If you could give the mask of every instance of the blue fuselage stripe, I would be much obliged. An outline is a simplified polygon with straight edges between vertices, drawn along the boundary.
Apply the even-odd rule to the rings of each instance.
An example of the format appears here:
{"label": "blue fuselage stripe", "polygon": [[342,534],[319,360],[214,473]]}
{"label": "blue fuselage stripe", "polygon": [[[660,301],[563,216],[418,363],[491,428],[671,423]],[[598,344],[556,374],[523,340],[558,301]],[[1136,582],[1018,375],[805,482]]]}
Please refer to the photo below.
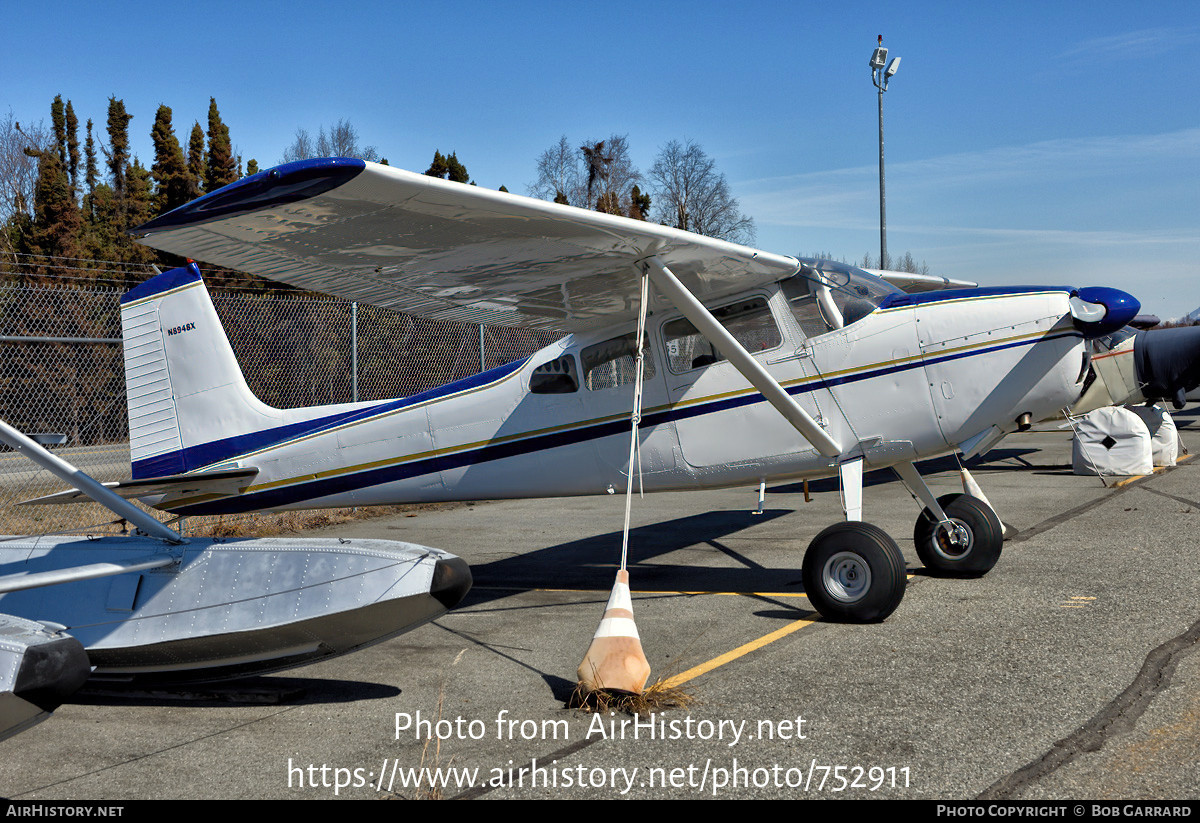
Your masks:
{"label": "blue fuselage stripe", "polygon": [[[496,443],[452,454],[444,455],[271,489],[181,507],[172,511],[187,515],[230,514],[272,508],[406,479],[580,443],[628,432],[628,419],[619,419],[502,443]],[[849,384],[945,362],[1068,337],[1081,337],[1073,330],[1030,339],[1000,344],[991,347],[925,358],[868,371],[787,387],[788,394],[797,395]],[[667,409],[644,415],[639,428],[652,428],[663,424],[766,402],[760,393],[750,393],[711,402]]]}
{"label": "blue fuselage stripe", "polygon": [[166,454],[133,462],[132,475],[135,480],[187,472],[300,438],[322,433],[336,427],[358,422],[479,387],[504,378],[520,369],[527,360],[519,360],[404,398],[382,402],[369,407],[346,411],[310,420],[213,441]]}

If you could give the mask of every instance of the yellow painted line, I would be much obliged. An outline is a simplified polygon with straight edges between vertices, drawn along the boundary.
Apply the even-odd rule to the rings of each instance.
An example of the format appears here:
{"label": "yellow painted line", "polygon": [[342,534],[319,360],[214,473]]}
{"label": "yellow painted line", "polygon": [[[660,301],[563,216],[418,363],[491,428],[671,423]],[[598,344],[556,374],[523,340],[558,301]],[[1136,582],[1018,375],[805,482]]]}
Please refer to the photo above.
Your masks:
{"label": "yellow painted line", "polygon": [[[657,595],[689,595],[739,596],[774,597],[807,597],[806,593],[791,592],[787,593],[767,592],[709,591],[640,590],[631,590],[631,594],[652,596]],[[592,589],[558,588],[533,588],[514,586],[475,586],[472,590],[511,591],[534,591],[543,592],[607,594],[608,590]]]}
{"label": "yellow painted line", "polygon": [[1097,599],[1096,597],[1092,596],[1070,596],[1069,599],[1075,601],[1093,601]]}
{"label": "yellow painted line", "polygon": [[818,621],[820,616],[799,619],[770,633],[672,677],[663,682],[663,688],[674,688],[767,645],[810,625]]}
{"label": "yellow painted line", "polygon": [[[814,613],[813,617],[799,619],[759,638],[729,651],[710,660],[669,678],[662,684],[664,688],[677,687],[693,679],[744,656],[810,625],[820,620],[820,616]],[[906,577],[910,579],[914,576],[910,574]]]}
{"label": "yellow painted line", "polygon": [[1070,603],[1068,604],[1060,604],[1060,607],[1065,608],[1085,608],[1088,604],[1080,603]]}
{"label": "yellow painted line", "polygon": [[[1114,488],[1118,488],[1140,480],[1151,475],[1138,475],[1119,481],[1114,484]],[[1177,458],[1177,464],[1189,460],[1194,454],[1187,454]],[[1170,467],[1164,466],[1153,468],[1152,474],[1156,474]]]}

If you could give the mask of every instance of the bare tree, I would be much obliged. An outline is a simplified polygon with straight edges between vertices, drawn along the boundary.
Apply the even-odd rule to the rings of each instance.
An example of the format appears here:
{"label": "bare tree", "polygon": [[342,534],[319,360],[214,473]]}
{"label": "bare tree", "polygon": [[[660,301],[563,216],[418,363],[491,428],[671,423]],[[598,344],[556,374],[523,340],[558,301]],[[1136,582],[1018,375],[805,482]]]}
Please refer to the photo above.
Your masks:
{"label": "bare tree", "polygon": [[614,134],[604,141],[589,140],[576,150],[564,134],[556,144],[541,154],[537,162],[538,179],[527,187],[529,194],[536,197],[579,207],[596,209],[614,214],[629,215],[633,206],[632,188],[644,179],[630,159],[627,136]]}
{"label": "bare tree", "polygon": [[[594,144],[586,143],[580,148],[587,171],[587,200],[590,206],[592,200],[592,196],[597,182],[604,184],[608,175],[608,168],[614,160],[611,154],[606,154],[604,150],[604,141],[599,141]],[[603,193],[607,195],[607,186],[603,186]]]}
{"label": "bare tree", "polygon": [[716,170],[715,162],[691,139],[684,144],[672,139],[661,149],[649,176],[654,187],[653,198],[656,219],[663,224],[728,241],[746,244],[755,243],[756,232],[753,220],[741,212],[738,201],[731,195],[725,176]]}
{"label": "bare tree", "polygon": [[35,124],[22,126],[16,121],[11,111],[0,122],[0,226],[20,211],[32,215],[34,191],[38,172],[38,162],[37,153],[49,147],[52,142],[52,135],[40,120]]}
{"label": "bare tree", "polygon": [[379,162],[380,156],[375,146],[360,146],[357,130],[347,119],[341,119],[327,131],[325,127],[321,126],[315,141],[306,129],[297,127],[295,139],[285,150],[281,163],[319,157],[350,157]]}
{"label": "bare tree", "polygon": [[542,153],[537,160],[538,179],[527,187],[527,191],[531,196],[563,204],[581,207],[586,207],[587,199],[581,180],[580,156],[564,134],[557,143]]}
{"label": "bare tree", "polygon": [[629,215],[632,204],[632,187],[644,180],[643,176],[633,164],[630,154],[627,135],[613,135],[603,142],[603,151],[602,159],[603,164],[602,187],[594,207],[602,211],[616,214]]}

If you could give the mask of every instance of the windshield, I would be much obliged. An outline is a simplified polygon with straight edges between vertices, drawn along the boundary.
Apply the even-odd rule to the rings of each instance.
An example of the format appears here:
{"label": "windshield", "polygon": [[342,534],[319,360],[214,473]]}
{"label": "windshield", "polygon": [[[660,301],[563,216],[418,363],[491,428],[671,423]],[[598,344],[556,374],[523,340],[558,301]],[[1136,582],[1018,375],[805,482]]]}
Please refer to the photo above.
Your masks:
{"label": "windshield", "polygon": [[[800,259],[801,267],[797,274],[783,282],[784,293],[795,308],[806,303],[805,298],[812,295],[812,301],[824,324],[830,329],[842,328],[868,315],[890,295],[904,293],[886,281],[852,265],[826,260]],[[813,331],[805,327],[806,333],[812,337]],[[806,323],[797,316],[803,328]]]}

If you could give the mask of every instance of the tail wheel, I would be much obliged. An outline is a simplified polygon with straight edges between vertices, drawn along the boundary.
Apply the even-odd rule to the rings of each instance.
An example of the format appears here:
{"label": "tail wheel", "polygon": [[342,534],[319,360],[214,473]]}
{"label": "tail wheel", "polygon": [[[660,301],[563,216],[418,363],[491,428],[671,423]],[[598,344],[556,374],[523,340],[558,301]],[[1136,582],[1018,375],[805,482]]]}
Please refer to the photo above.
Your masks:
{"label": "tail wheel", "polygon": [[853,623],[880,622],[893,612],[903,598],[907,580],[905,561],[895,541],[881,529],[870,524],[858,522],[842,522],[826,528],[810,543],[803,561],[803,579],[806,594],[816,610],[830,620]]}
{"label": "tail wheel", "polygon": [[914,528],[914,539],[917,553],[927,569],[940,576],[979,577],[990,571],[999,559],[1003,543],[1003,527],[995,513],[987,504],[966,494],[957,493],[939,497],[938,501],[953,527],[938,522],[928,508],[923,511]]}

